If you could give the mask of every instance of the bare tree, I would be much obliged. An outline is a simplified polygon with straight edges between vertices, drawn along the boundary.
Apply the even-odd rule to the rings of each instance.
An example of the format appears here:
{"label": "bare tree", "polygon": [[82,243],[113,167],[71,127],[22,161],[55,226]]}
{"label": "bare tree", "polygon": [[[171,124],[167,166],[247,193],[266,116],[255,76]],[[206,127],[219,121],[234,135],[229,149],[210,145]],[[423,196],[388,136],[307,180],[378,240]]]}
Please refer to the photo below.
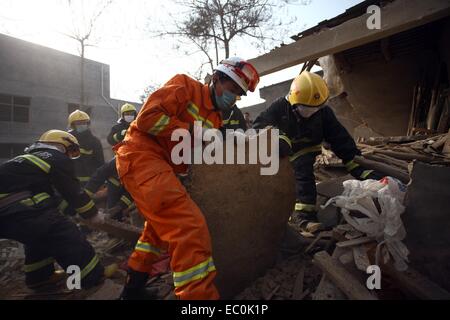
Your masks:
{"label": "bare tree", "polygon": [[152,33],[159,36],[171,36],[183,38],[194,45],[198,50],[204,54],[207,60],[203,65],[208,64],[212,70],[222,57],[229,58],[231,43],[237,38],[249,38],[264,46],[267,41],[271,42],[277,41],[281,42],[287,31],[282,28],[292,23],[292,19],[285,19],[273,13],[290,4],[301,5],[309,4],[312,0],[211,0],[178,0],[174,1],[185,10],[184,14],[172,15],[172,28],[165,27],[162,31],[153,31]]}
{"label": "bare tree", "polygon": [[144,93],[140,95],[140,99],[142,103],[144,103],[150,95],[154,92],[160,87],[159,85],[151,84],[152,85],[148,85],[144,90]]}
{"label": "bare tree", "polygon": [[98,44],[99,40],[94,37],[95,28],[100,17],[113,2],[113,0],[101,0],[94,3],[91,1],[87,1],[92,10],[86,10],[84,0],[76,0],[78,1],[67,0],[67,4],[71,10],[72,22],[72,30],[66,36],[78,42],[79,47],[78,48],[81,60],[80,61],[80,107],[82,110],[85,105],[85,86],[84,82],[85,62],[85,58],[86,48],[94,46]]}

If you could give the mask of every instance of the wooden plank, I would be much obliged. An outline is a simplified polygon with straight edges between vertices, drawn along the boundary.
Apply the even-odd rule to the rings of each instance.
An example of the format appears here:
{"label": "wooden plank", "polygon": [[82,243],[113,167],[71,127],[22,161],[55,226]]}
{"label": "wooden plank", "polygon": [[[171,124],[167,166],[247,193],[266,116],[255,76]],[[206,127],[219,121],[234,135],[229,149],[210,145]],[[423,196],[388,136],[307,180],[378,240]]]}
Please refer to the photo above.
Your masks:
{"label": "wooden plank", "polygon": [[386,155],[380,154],[375,155],[371,154],[364,154],[364,157],[368,159],[380,162],[386,162],[386,163],[407,171],[409,167],[407,166],[409,165],[407,161],[399,160],[395,158]]}
{"label": "wooden plank", "polygon": [[140,228],[127,224],[123,223],[107,218],[106,217],[102,224],[93,224],[88,221],[90,220],[81,220],[80,222],[87,225],[91,228],[98,230],[103,231],[115,237],[134,243],[138,240],[142,232]]}
{"label": "wooden plank", "polygon": [[433,156],[423,155],[416,152],[411,151],[409,152],[393,151],[389,150],[377,150],[377,149],[373,152],[389,156],[395,158],[408,161],[417,160],[428,162],[432,161],[434,158]]}
{"label": "wooden plank", "polygon": [[301,298],[303,295],[303,289],[304,285],[303,285],[305,269],[305,265],[304,261],[303,261],[300,267],[300,269],[295,281],[293,293],[292,298],[292,300],[301,300]]}
{"label": "wooden plank", "polygon": [[344,293],[340,290],[324,275],[321,280],[316,290],[312,296],[314,301],[315,300],[347,300],[347,299]]}
{"label": "wooden plank", "polygon": [[410,179],[409,178],[409,174],[405,171],[389,165],[375,161],[369,160],[364,158],[360,156],[356,156],[354,160],[357,163],[369,169],[372,169],[380,172],[389,176],[391,176],[398,179],[404,183],[408,183]]}
{"label": "wooden plank", "polygon": [[339,257],[339,260],[344,266],[349,265],[354,262],[354,259],[352,250],[347,250],[347,252],[346,252]]}
{"label": "wooden plank", "polygon": [[361,246],[356,246],[352,248],[354,261],[357,268],[361,271],[366,272],[368,267],[371,265],[369,258],[367,254],[367,250],[365,246],[363,245],[359,245]]}
{"label": "wooden plank", "polygon": [[356,279],[345,269],[339,261],[331,258],[327,252],[323,251],[315,254],[314,258],[313,263],[319,267],[326,275],[348,298],[356,300],[376,300],[376,298]]}
{"label": "wooden plank", "polygon": [[280,285],[277,285],[272,291],[263,298],[265,300],[271,300],[272,298],[280,288]]}
{"label": "wooden plank", "polygon": [[321,231],[314,241],[312,241],[310,245],[305,249],[305,253],[308,253],[319,241],[320,240],[324,238],[330,238],[333,236],[332,231],[323,231],[322,233]]}
{"label": "wooden plank", "polygon": [[428,300],[450,300],[450,293],[433,282],[426,277],[415,270],[411,268],[403,272],[398,271],[391,265],[387,265],[383,267],[383,271],[390,275],[393,279],[399,286],[412,294],[417,297],[421,299]]}
{"label": "wooden plank", "polygon": [[336,245],[337,247],[342,248],[354,246],[356,246],[367,243],[376,241],[372,238],[368,237],[361,237],[363,238],[359,238],[345,241],[339,242]]}
{"label": "wooden plank", "polygon": [[[324,274],[317,288],[312,296],[313,300],[345,300],[347,299],[344,293],[339,289],[327,278],[325,274]],[[337,248],[333,251],[332,258],[336,260],[341,259],[341,256],[348,252],[348,249]]]}

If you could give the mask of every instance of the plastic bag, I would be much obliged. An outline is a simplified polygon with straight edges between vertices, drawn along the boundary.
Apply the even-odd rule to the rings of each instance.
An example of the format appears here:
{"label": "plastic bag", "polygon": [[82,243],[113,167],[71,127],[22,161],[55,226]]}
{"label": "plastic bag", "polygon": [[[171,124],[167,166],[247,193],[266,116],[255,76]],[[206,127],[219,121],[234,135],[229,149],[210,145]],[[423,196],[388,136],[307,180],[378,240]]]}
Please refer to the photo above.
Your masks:
{"label": "plastic bag", "polygon": [[[391,177],[386,177],[380,181],[372,180],[348,180],[343,182],[344,190],[342,195],[330,199],[322,208],[324,208],[331,204],[341,208],[344,219],[357,230],[364,233],[369,237],[373,238],[378,242],[376,258],[377,266],[381,257],[383,257],[385,264],[391,256],[393,259],[395,268],[400,271],[407,270],[407,266],[409,251],[402,241],[406,236],[406,232],[401,219],[401,215],[405,210],[403,203],[406,190],[406,186],[396,179]],[[363,214],[365,218],[355,217],[353,213],[355,211]],[[379,211],[373,199],[378,199]]]}

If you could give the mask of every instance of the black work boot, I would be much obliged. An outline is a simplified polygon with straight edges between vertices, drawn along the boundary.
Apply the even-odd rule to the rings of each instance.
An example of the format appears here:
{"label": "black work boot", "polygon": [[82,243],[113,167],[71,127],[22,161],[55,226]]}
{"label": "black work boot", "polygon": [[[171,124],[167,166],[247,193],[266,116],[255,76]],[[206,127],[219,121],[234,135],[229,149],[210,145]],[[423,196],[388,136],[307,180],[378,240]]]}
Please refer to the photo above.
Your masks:
{"label": "black work boot", "polygon": [[317,213],[312,211],[308,212],[300,211],[294,211],[291,216],[290,221],[293,224],[302,231],[312,233],[314,233],[322,230],[323,228],[322,224],[318,221],[317,217]]}
{"label": "black work boot", "polygon": [[38,290],[43,290],[48,289],[51,287],[55,287],[62,283],[67,277],[66,273],[62,270],[55,270],[47,279],[37,282],[32,283],[28,281],[26,285],[30,289],[40,291]]}
{"label": "black work boot", "polygon": [[128,273],[126,283],[123,290],[121,295],[120,300],[155,300],[159,297],[157,296],[158,290],[155,288],[146,288],[146,284],[149,277],[148,273],[140,272],[129,269]]}

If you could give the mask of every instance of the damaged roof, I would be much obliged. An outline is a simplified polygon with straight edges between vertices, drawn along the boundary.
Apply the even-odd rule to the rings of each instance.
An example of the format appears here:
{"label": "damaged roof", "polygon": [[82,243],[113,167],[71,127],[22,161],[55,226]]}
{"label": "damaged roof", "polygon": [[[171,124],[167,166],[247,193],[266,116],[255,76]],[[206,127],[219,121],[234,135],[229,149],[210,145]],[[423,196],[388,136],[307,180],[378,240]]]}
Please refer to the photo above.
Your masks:
{"label": "damaged roof", "polygon": [[[343,13],[329,20],[323,21],[311,28],[291,37],[295,42],[288,44],[283,44],[267,53],[250,60],[262,76],[321,57],[353,48],[403,32],[449,16],[450,12],[450,2],[446,0],[414,1],[399,0],[367,0],[355,6],[350,8]],[[381,7],[381,25],[379,29],[369,29],[366,24],[372,13],[367,13],[367,8],[372,5],[377,5]]]}

